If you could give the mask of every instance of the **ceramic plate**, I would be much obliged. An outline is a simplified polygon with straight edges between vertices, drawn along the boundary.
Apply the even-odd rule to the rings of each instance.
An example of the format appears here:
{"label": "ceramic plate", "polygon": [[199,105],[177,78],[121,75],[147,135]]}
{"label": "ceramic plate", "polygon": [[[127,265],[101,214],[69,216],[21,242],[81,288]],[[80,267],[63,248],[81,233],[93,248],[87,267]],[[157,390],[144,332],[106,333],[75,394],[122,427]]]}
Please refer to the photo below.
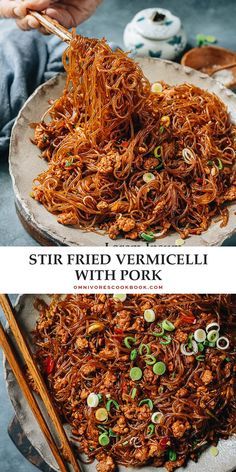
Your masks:
{"label": "ceramic plate", "polygon": [[[95,246],[110,245],[141,246],[147,244],[143,242],[120,239],[113,241],[106,235],[87,232],[71,227],[58,224],[56,216],[49,213],[43,206],[30,197],[33,179],[47,168],[46,162],[39,158],[40,152],[38,148],[32,144],[30,140],[33,136],[33,130],[29,127],[30,123],[39,121],[48,107],[48,100],[57,98],[61,95],[65,82],[65,75],[61,74],[50,80],[38,88],[25,104],[20,113],[13,128],[10,151],[10,171],[13,183],[17,207],[19,207],[25,223],[30,225],[34,233],[38,233],[38,240],[40,241],[39,235],[57,245],[90,245]],[[203,89],[209,90],[219,96],[227,106],[230,113],[232,122],[236,123],[236,96],[228,89],[208,76],[199,72],[172,62],[163,60],[143,57],[138,59],[144,73],[151,82],[162,80],[172,85],[188,82]],[[225,239],[231,236],[236,229],[236,204],[229,205],[230,215],[228,225],[224,228],[220,228],[220,223],[214,223],[204,234],[197,236],[193,235],[185,241],[185,246],[221,245]],[[177,233],[172,234],[156,241],[154,245],[175,245]]]}
{"label": "ceramic plate", "polygon": [[[58,470],[55,461],[45,440],[22,394],[6,360],[4,360],[5,377],[9,394],[18,419],[25,433],[29,440],[45,461],[49,465],[54,469]],[[234,472],[236,465],[236,458],[235,454],[236,446],[236,437],[226,440],[221,440],[218,445],[219,452],[218,456],[214,457],[210,454],[209,449],[202,453],[197,464],[189,460],[187,467],[178,469],[179,472]],[[19,297],[16,309],[19,322],[30,343],[31,343],[31,332],[35,326],[38,313],[33,307],[34,295],[24,295]],[[146,466],[142,468],[131,468],[119,467],[119,472],[144,472],[148,470],[148,472],[166,472],[165,468],[155,468],[150,466]],[[88,465],[82,465],[83,472],[96,472],[95,463]],[[41,294],[40,298],[48,302],[50,297]]]}

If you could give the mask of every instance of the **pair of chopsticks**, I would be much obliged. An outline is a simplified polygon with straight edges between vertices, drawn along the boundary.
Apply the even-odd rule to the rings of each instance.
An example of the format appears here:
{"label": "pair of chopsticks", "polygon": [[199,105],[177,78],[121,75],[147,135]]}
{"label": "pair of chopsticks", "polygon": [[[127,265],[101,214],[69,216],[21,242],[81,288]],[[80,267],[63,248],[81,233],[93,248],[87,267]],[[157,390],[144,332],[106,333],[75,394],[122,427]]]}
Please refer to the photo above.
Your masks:
{"label": "pair of chopsticks", "polygon": [[38,11],[29,10],[29,14],[39,21],[38,22],[49,32],[56,35],[63,41],[68,43],[70,42],[72,38],[72,34],[55,20],[44,14],[37,12]]}
{"label": "pair of chopsticks", "polygon": [[28,344],[16,318],[15,313],[8,296],[0,294],[0,304],[2,308],[16,342],[31,376],[34,380],[42,400],[51,419],[56,433],[57,441],[62,446],[58,446],[46,422],[30,387],[20,364],[17,359],[17,355],[7,334],[0,323],[0,344],[19,385],[38,423],[58,464],[60,471],[65,472],[69,471],[66,459],[71,463],[75,472],[82,472],[81,468],[77,461],[75,453],[71,445],[64,429],[59,415],[52,400],[41,374],[33,357]]}

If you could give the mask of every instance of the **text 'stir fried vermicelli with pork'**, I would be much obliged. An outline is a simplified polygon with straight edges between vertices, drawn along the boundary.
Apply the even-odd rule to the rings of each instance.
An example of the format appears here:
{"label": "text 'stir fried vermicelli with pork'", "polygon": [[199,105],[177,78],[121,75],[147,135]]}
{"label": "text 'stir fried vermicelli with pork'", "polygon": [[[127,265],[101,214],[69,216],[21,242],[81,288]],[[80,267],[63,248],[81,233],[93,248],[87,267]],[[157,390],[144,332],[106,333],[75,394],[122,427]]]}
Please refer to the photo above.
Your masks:
{"label": "text 'stir fried vermicelli with pork'", "polygon": [[[34,334],[35,355],[60,413],[71,428],[72,435],[78,442],[78,451],[86,453],[90,462],[97,458],[97,472],[113,472],[118,464],[130,467],[148,466],[165,466],[169,472],[187,463],[188,459],[197,460],[201,452],[209,445],[216,454],[218,439],[226,439],[234,433],[236,428],[234,379],[236,354],[234,334],[235,322],[235,309],[231,296],[221,295],[80,295],[54,296],[49,305],[37,299],[35,305],[40,314]],[[208,449],[209,461],[214,459]]]}
{"label": "text 'stir fried vermicelli with pork'", "polygon": [[159,83],[150,84],[137,63],[120,50],[113,52],[105,41],[74,36],[69,47],[64,54],[63,60],[67,76],[66,86],[61,97],[54,101],[41,122],[35,125],[34,141],[41,150],[43,156],[48,162],[47,170],[35,179],[32,196],[50,212],[56,215],[59,223],[94,231],[103,230],[113,239],[121,236],[131,239],[141,238],[150,241],[176,230],[183,239],[194,234],[198,235],[208,229],[213,217],[220,219],[222,227],[227,224],[228,212],[225,202],[236,200],[235,156],[236,142],[236,128],[231,122],[226,106],[216,95],[186,83],[175,86]]}

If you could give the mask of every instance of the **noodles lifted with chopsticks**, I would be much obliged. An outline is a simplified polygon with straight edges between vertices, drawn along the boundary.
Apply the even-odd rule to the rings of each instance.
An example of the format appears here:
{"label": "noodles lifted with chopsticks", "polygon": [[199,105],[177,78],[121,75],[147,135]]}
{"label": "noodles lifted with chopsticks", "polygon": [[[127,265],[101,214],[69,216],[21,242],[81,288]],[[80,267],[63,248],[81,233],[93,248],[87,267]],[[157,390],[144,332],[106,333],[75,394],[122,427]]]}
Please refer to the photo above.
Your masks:
{"label": "noodles lifted with chopsticks", "polygon": [[234,377],[235,371],[235,307],[230,295],[141,295],[117,296],[100,295],[80,295],[54,296],[50,304],[37,300],[35,304],[40,314],[34,334],[36,357],[49,386],[50,391],[62,416],[71,426],[73,436],[78,439],[79,452],[85,452],[91,462],[96,458],[99,462],[97,472],[114,472],[116,463],[131,466],[151,465],[164,466],[170,471],[185,464],[189,458],[197,460],[201,451],[210,444],[216,445],[219,438],[227,438],[233,434],[236,426]]}
{"label": "noodles lifted with chopsticks", "polygon": [[222,226],[227,224],[229,210],[222,204],[236,199],[235,155],[236,143],[235,126],[231,124],[226,107],[217,96],[189,84],[170,86],[164,84],[152,87],[137,64],[120,50],[113,52],[104,40],[87,39],[76,35],[65,53],[63,60],[67,75],[66,87],[61,97],[53,103],[47,113],[50,119],[35,125],[35,142],[42,151],[42,156],[48,160],[48,169],[36,178],[32,195],[50,212],[57,215],[59,223],[96,231],[100,229],[107,231],[112,240],[120,235],[132,239],[142,238],[151,241],[175,229],[184,239],[192,234],[200,234],[208,228],[214,216],[220,217]]}

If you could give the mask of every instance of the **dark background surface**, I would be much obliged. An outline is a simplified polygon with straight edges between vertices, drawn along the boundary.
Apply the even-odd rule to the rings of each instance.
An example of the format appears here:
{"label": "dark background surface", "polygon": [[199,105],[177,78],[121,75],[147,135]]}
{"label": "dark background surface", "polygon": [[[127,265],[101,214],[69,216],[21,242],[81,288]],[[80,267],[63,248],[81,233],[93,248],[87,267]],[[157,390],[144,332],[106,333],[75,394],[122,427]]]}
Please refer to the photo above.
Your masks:
{"label": "dark background surface", "polygon": [[[236,50],[235,40],[236,0],[168,0],[170,1],[160,0],[156,2],[152,0],[105,0],[94,16],[79,28],[81,34],[98,37],[106,36],[108,40],[113,41],[122,46],[123,29],[137,11],[143,8],[157,6],[170,9],[173,13],[181,17],[188,37],[188,43],[194,47],[196,34],[200,33],[213,35],[217,37],[219,45],[225,47]],[[22,227],[15,214],[13,195],[8,169],[7,160],[1,157],[0,162],[0,245],[34,245],[35,243]],[[32,472],[37,470],[34,466],[30,465],[20,454],[13,445],[7,434],[8,423],[13,413],[6,391],[2,368],[0,363],[0,472]],[[236,237],[233,242],[236,246]],[[3,316],[0,312],[0,320]],[[232,239],[229,244],[233,244]]]}

